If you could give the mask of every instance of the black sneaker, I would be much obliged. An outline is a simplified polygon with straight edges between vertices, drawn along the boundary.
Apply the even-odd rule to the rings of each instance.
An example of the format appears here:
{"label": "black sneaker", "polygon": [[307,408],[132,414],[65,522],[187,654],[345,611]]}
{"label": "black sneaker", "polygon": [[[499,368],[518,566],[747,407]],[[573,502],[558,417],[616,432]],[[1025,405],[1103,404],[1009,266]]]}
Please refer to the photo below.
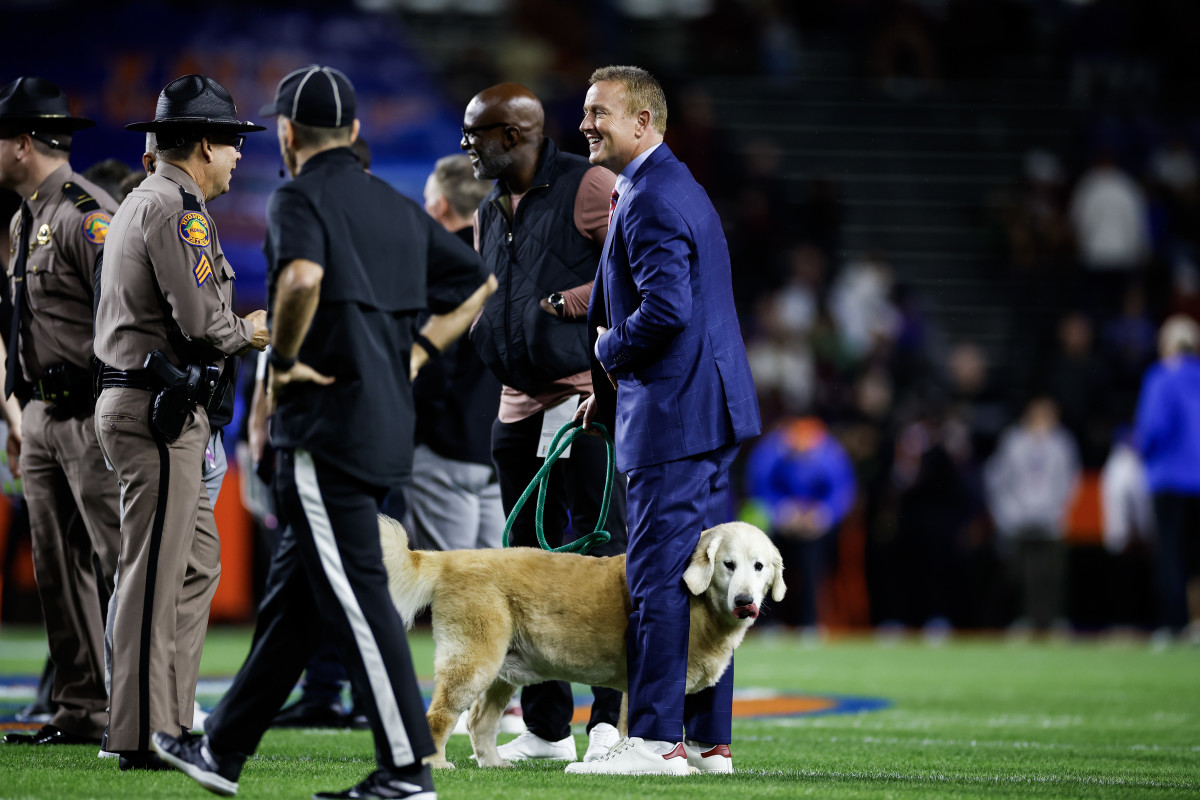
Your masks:
{"label": "black sneaker", "polygon": [[136,770],[141,771],[167,771],[173,768],[152,751],[130,751],[119,754],[119,770],[124,771]]}
{"label": "black sneaker", "polygon": [[433,783],[431,770],[428,765],[423,765],[419,771],[402,775],[381,769],[377,770],[356,786],[341,792],[321,792],[313,795],[313,800],[368,800],[377,798],[381,800],[436,800],[437,796]]}
{"label": "black sneaker", "polygon": [[245,759],[241,754],[219,755],[212,751],[207,736],[189,734],[176,739],[164,733],[155,733],[151,738],[153,747],[163,761],[182,772],[210,791],[223,796],[234,796],[238,788],[237,779]]}
{"label": "black sneaker", "polygon": [[340,728],[347,727],[347,718],[340,703],[318,703],[302,699],[278,713],[272,722],[271,727],[284,728]]}

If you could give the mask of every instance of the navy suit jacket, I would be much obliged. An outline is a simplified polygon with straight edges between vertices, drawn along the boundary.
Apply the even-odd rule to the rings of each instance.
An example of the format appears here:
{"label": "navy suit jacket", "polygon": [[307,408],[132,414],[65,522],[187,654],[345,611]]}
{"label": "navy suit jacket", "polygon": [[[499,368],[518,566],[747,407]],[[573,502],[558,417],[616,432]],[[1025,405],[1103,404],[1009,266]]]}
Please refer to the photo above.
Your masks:
{"label": "navy suit jacket", "polygon": [[615,408],[615,438],[618,470],[625,471],[702,454],[759,434],[761,427],[757,398],[734,306],[728,248],[719,218],[705,191],[664,143],[639,168],[612,216],[588,310],[589,328],[601,325],[611,330],[598,341],[599,364],[619,382]]}

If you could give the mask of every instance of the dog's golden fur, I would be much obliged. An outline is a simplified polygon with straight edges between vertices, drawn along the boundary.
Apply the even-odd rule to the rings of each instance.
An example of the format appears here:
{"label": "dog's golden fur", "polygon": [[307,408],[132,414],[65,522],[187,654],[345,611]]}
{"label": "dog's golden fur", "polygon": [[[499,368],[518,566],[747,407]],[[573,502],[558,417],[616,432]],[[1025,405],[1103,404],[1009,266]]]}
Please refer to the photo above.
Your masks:
{"label": "dog's golden fur", "polygon": [[[427,716],[437,751],[428,761],[436,767],[453,767],[445,758],[445,744],[460,714],[470,707],[467,728],[480,766],[511,766],[497,751],[496,741],[501,714],[517,687],[554,679],[627,691],[625,634],[632,606],[626,586],[625,556],[598,558],[526,548],[495,550],[411,551],[406,532],[396,520],[380,516],[383,557],[394,602],[409,626],[418,612],[431,605],[435,654],[435,690]],[[777,602],[785,593],[780,554],[764,533],[749,524],[735,522],[720,525],[703,533],[683,578],[692,595],[686,692],[692,693],[716,684],[768,594]]]}

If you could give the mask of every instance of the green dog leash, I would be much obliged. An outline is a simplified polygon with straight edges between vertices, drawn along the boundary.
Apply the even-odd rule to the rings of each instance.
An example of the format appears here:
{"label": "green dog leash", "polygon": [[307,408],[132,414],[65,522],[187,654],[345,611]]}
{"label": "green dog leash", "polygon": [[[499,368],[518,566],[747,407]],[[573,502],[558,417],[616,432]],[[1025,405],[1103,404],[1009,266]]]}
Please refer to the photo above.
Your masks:
{"label": "green dog leash", "polygon": [[591,428],[600,432],[605,441],[607,453],[607,469],[602,502],[595,530],[555,549],[548,545],[544,532],[544,507],[549,481],[549,474],[555,462],[578,436],[585,433],[578,421],[572,420],[562,426],[553,438],[543,465],[519,499],[506,520],[502,536],[502,546],[510,547],[510,532],[517,516],[534,489],[538,487],[538,498],[535,517],[537,537],[542,549],[553,552],[572,552],[586,554],[593,548],[611,540],[611,535],[603,529],[607,520],[615,471],[615,454],[613,441],[606,427],[599,423],[592,423]]}

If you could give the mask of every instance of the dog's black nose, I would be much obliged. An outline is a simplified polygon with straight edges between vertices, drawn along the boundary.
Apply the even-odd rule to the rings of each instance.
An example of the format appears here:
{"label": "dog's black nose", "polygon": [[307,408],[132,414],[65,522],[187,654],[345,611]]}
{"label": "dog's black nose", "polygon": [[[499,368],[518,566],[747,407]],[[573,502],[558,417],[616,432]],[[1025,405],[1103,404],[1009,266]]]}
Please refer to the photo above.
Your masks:
{"label": "dog's black nose", "polygon": [[735,596],[734,601],[734,607],[740,607],[747,606],[753,604],[754,600],[752,596],[743,594]]}

